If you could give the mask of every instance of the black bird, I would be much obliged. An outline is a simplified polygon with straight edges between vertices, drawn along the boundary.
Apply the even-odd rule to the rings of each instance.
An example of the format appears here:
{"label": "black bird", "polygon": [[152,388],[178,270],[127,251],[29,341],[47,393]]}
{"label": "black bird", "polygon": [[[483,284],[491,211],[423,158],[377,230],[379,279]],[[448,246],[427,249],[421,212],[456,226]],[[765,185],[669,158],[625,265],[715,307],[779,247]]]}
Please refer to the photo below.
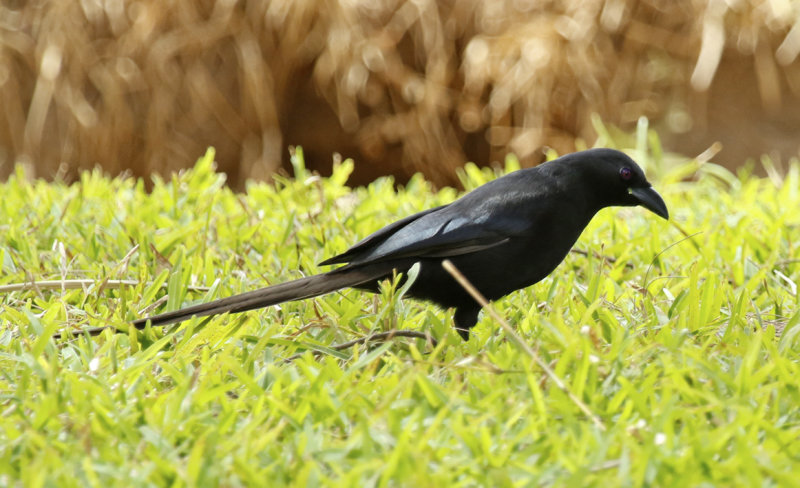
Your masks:
{"label": "black bird", "polygon": [[469,339],[469,330],[477,323],[480,306],[440,264],[448,258],[487,299],[493,300],[538,282],[554,270],[564,258],[594,215],[607,206],[642,206],[668,220],[668,210],[663,200],[646,179],[640,167],[624,153],[610,149],[592,149],[567,155],[533,168],[519,170],[487,183],[450,204],[426,210],[399,220],[372,234],[343,253],[323,261],[321,265],[345,264],[332,271],[133,321],[134,327],[159,326],[179,322],[193,317],[242,312],[293,300],[306,299],[348,287],[378,292],[380,282],[396,272],[405,273],[415,263],[421,263],[418,277],[408,291],[409,296],[435,303],[444,308],[455,308],[454,325],[463,339]]}

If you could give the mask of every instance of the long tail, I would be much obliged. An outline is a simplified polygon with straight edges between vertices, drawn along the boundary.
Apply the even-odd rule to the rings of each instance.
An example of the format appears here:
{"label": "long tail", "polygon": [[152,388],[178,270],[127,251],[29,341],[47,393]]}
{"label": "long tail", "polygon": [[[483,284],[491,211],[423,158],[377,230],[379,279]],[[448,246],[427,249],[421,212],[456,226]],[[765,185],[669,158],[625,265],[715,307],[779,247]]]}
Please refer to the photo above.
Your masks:
{"label": "long tail", "polygon": [[201,317],[226,313],[237,313],[278,304],[283,302],[306,299],[329,293],[344,288],[353,286],[376,279],[386,274],[386,269],[382,268],[380,273],[370,272],[366,268],[343,269],[311,276],[212,301],[195,305],[178,310],[136,320],[131,323],[139,329],[144,328],[149,321],[152,326],[161,326],[180,322],[193,317]]}
{"label": "long tail", "polygon": [[[372,265],[350,268],[346,266],[326,273],[310,276],[244,293],[132,321],[132,325],[138,329],[144,329],[149,322],[153,326],[162,326],[179,322],[195,317],[201,317],[227,313],[236,313],[265,307],[288,301],[307,299],[329,293],[343,288],[355,286],[380,279],[387,276],[387,265],[377,263]],[[55,339],[65,334],[75,336],[84,334],[97,335],[109,326],[102,326],[92,328],[54,334]],[[388,272],[392,272],[390,266]]]}

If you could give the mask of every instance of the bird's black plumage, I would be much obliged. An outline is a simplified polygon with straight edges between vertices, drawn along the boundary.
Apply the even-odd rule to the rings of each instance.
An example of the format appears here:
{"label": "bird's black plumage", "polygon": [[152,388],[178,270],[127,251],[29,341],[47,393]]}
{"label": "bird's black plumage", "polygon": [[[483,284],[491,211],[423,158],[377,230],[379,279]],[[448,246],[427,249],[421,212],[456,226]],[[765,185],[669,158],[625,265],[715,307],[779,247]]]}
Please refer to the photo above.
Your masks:
{"label": "bird's black plumage", "polygon": [[667,207],[635,162],[623,153],[612,149],[592,149],[567,155],[539,166],[514,172],[483,185],[450,204],[424,211],[397,221],[372,234],[343,253],[320,263],[345,265],[332,271],[226,298],[138,320],[132,323],[139,328],[176,323],[192,317],[241,312],[292,300],[309,298],[347,287],[378,291],[380,282],[395,272],[405,272],[415,263],[421,263],[419,275],[407,293],[412,297],[433,302],[445,308],[455,307],[454,323],[462,337],[468,340],[468,331],[477,321],[480,307],[441,266],[442,259],[448,259],[491,301],[511,292],[534,284],[552,272],[564,258],[592,217],[604,207],[642,205],[663,218],[668,218]]}

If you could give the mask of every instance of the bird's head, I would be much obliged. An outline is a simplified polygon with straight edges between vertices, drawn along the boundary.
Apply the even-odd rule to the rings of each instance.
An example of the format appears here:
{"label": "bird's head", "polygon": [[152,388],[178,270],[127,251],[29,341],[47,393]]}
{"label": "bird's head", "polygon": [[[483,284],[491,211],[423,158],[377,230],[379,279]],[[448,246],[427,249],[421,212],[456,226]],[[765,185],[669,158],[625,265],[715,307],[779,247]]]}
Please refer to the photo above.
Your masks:
{"label": "bird's head", "polygon": [[598,148],[567,155],[580,159],[580,162],[590,167],[586,173],[587,181],[597,192],[603,206],[642,206],[665,219],[669,218],[668,210],[664,201],[647,180],[641,168],[627,155],[617,150],[604,148]]}

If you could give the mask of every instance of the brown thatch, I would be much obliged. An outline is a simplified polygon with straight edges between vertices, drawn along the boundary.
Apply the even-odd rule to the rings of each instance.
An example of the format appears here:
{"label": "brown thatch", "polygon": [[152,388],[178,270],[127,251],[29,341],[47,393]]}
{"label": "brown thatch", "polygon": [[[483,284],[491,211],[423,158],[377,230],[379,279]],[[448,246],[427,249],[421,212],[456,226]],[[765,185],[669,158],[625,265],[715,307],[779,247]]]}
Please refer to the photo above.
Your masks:
{"label": "brown thatch", "polygon": [[311,166],[326,168],[334,151],[357,158],[357,181],[392,172],[405,176],[418,169],[439,183],[453,182],[453,169],[469,160],[487,164],[512,151],[528,164],[540,160],[543,145],[571,151],[575,138],[595,139],[589,115],[596,112],[606,121],[625,126],[644,115],[657,122],[668,145],[680,150],[698,151],[719,139],[735,159],[775,149],[783,156],[797,154],[800,136],[800,6],[791,1],[535,0],[393,0],[247,0],[163,1],[40,0],[5,3],[0,9],[0,173],[7,175],[15,161],[31,165],[38,176],[72,175],[76,169],[99,165],[111,172],[164,172],[189,165],[210,145],[216,146],[219,164],[237,184],[246,178],[266,178],[286,160],[286,145],[303,144]]}

